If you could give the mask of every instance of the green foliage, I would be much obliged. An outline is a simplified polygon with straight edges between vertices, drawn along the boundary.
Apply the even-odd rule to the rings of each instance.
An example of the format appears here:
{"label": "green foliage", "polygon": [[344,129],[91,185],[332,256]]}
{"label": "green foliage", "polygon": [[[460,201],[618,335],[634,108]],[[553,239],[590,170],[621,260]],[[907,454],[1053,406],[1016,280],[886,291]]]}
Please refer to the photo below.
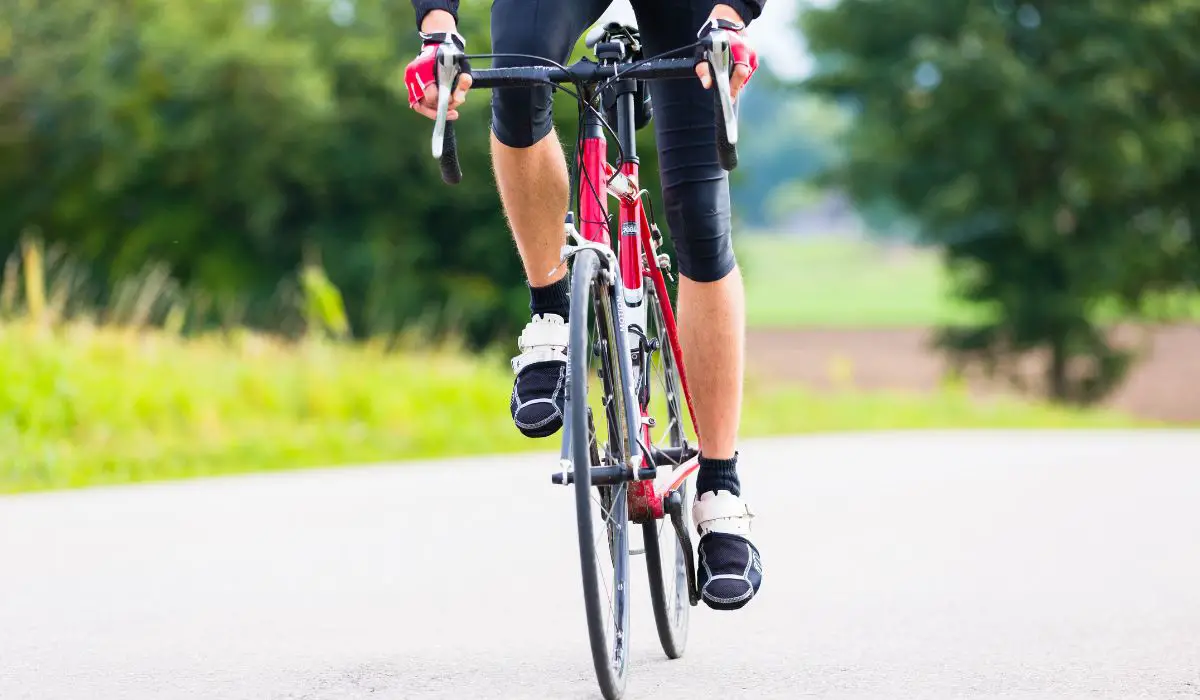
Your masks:
{"label": "green foliage", "polygon": [[[55,249],[45,254],[37,239],[28,239],[21,258],[11,258],[0,284],[6,307],[0,333],[0,493],[244,472],[533,449],[539,444],[521,436],[502,407],[511,386],[511,371],[496,356],[466,356],[451,347],[411,349],[402,342],[333,343],[316,331],[292,342],[239,327],[187,337],[135,323],[97,324],[83,318],[64,322],[53,310],[71,288],[62,286],[62,271],[71,269]],[[813,395],[750,377],[744,421],[746,435],[875,428],[962,427],[1099,427],[1138,424],[1120,414],[1054,410],[1011,401],[979,403],[956,389],[935,396],[865,395],[850,390],[835,396]],[[167,304],[169,319],[182,313],[158,267],[126,286],[135,309]],[[305,270],[315,294],[326,296],[324,313],[335,319],[337,291],[311,262]],[[18,299],[17,282],[24,282],[24,295]]]}
{"label": "green foliage", "polygon": [[838,179],[860,204],[890,202],[919,225],[923,239],[941,247],[962,298],[987,310],[989,321],[945,331],[941,341],[965,360],[980,360],[993,368],[1011,355],[1046,351],[1045,390],[1056,399],[1086,403],[1101,398],[1118,383],[1133,358],[1110,344],[1093,317],[1097,305],[1115,301],[1130,313],[1142,311],[1148,298],[1196,283],[1200,269],[1200,248],[1193,243],[1199,213],[1193,196],[1200,181],[1200,94],[1192,78],[1200,68],[1200,48],[1193,39],[1200,22],[1200,6],[1187,0],[1109,0],[1087,3],[944,0],[842,0],[830,8],[808,10],[802,21],[818,67],[807,87],[818,94],[839,99],[857,114]]}
{"label": "green foliage", "polygon": [[[520,270],[494,187],[487,150],[488,93],[471,94],[458,131],[465,180],[455,188],[443,184],[429,150],[431,123],[409,110],[401,73],[417,48],[410,3],[365,0],[351,4],[289,0],[203,0],[182,4],[148,0],[104,4],[77,0],[24,0],[0,4],[0,188],[7,204],[0,212],[0,248],[11,248],[30,227],[83,262],[78,284],[95,302],[106,306],[122,281],[152,262],[165,263],[187,297],[205,300],[205,311],[188,315],[187,328],[198,331],[216,322],[241,322],[278,330],[306,250],[317,251],[331,279],[344,293],[349,325],[359,334],[394,330],[419,322],[428,330],[454,330],[481,344],[518,322],[527,302]],[[462,2],[461,30],[471,38],[472,50],[487,51],[487,2]]]}
{"label": "green foliage", "polygon": [[[504,409],[512,378],[504,364],[452,352],[390,351],[379,344],[333,344],[314,339],[288,344],[241,329],[184,339],[160,331],[99,327],[78,321],[45,329],[20,320],[0,323],[0,439],[6,447],[0,455],[0,493],[380,461],[546,449],[552,445],[521,437]],[[1057,410],[1011,401],[979,402],[958,391],[932,396],[863,394],[850,391],[829,397],[751,380],[748,385],[744,425],[747,436],[864,429],[976,427],[1116,427],[1140,424],[1119,414]]]}
{"label": "green foliage", "polygon": [[457,355],[422,352],[393,353],[378,345],[340,346],[313,340],[291,345],[243,330],[184,339],[161,332],[104,328],[78,322],[46,329],[9,321],[0,325],[0,434],[6,448],[0,456],[0,492],[86,485],[444,455],[489,453],[522,448],[525,443],[502,408],[510,380],[500,363],[483,363]]}
{"label": "green foliage", "polygon": [[344,339],[349,332],[342,295],[329,279],[322,268],[318,264],[310,263],[305,265],[301,273],[307,324],[310,329],[319,328],[334,338]]}
{"label": "green foliage", "polygon": [[951,298],[951,289],[935,253],[924,249],[889,249],[875,243],[837,238],[816,240],[769,234],[757,234],[740,238],[739,257],[746,269],[747,321],[753,327],[929,327],[937,324],[977,320],[979,314]]}
{"label": "green foliage", "polygon": [[[792,235],[757,233],[738,238],[738,254],[746,278],[747,322],[754,327],[852,327],[857,328],[959,326],[989,322],[987,307],[970,303],[955,294],[952,276],[940,262],[940,254],[933,249],[836,237],[814,239]],[[1146,296],[1144,311],[1136,320],[1152,323],[1195,323],[1200,321],[1200,294],[1156,293]],[[1094,307],[1091,318],[1098,326],[1109,327],[1130,320],[1127,307],[1115,296]]]}
{"label": "green foliage", "polygon": [[[511,386],[511,372],[496,356],[466,356],[449,346],[413,350],[401,342],[332,343],[321,333],[311,332],[292,342],[239,327],[187,337],[135,323],[96,324],[84,318],[63,322],[53,309],[71,288],[62,286],[62,271],[71,269],[54,248],[48,253],[31,237],[18,258],[11,258],[0,284],[6,315],[0,322],[0,462],[0,493],[220,474],[531,449],[539,443],[522,437],[501,408]],[[832,396],[813,395],[750,377],[744,421],[746,435],[873,428],[962,427],[1096,427],[1138,424],[1120,414],[1054,410],[1011,401],[977,403],[960,390],[947,390],[934,397],[860,394],[851,390]],[[137,309],[167,303],[169,319],[183,312],[156,267],[127,287]],[[305,270],[315,292],[336,308],[337,293],[312,261]]]}
{"label": "green foliage", "polygon": [[806,203],[798,186],[813,179],[826,168],[836,163],[838,155],[837,138],[847,127],[847,112],[830,100],[796,92],[793,87],[782,82],[765,69],[757,73],[739,100],[739,120],[744,126],[739,135],[739,155],[746,166],[735,171],[731,177],[732,194],[736,202],[735,215],[740,222],[751,227],[764,227],[777,224],[793,211]]}

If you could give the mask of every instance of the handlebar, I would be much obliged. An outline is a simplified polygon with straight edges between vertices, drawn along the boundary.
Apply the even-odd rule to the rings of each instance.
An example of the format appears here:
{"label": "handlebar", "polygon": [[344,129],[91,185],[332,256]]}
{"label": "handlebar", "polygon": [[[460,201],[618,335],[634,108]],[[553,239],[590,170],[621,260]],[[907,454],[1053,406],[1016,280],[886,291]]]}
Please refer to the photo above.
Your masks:
{"label": "handlebar", "polygon": [[[436,78],[438,86],[438,106],[432,140],[432,155],[440,161],[443,180],[448,184],[456,184],[461,181],[461,171],[457,155],[453,124],[447,121],[449,99],[460,75],[466,73],[472,77],[471,89],[520,87],[565,83],[598,84],[619,78],[641,80],[696,78],[694,68],[697,62],[694,58],[652,59],[630,63],[604,64],[582,60],[568,66],[533,66],[471,70],[467,57],[453,42],[448,40],[437,48],[436,60]],[[730,77],[734,68],[729,38],[725,30],[714,30],[704,38],[701,59],[708,62],[713,80],[713,88],[717,119],[717,154],[721,168],[731,172],[737,165],[736,145],[738,140],[737,111],[730,92]]]}
{"label": "handlebar", "polygon": [[654,59],[645,63],[623,68],[621,64],[609,65],[581,61],[566,67],[537,66],[481,69],[471,72],[472,88],[495,88],[522,87],[550,83],[558,84],[579,82],[597,84],[616,77],[643,80],[660,79],[695,78],[694,68],[695,62],[690,58]]}

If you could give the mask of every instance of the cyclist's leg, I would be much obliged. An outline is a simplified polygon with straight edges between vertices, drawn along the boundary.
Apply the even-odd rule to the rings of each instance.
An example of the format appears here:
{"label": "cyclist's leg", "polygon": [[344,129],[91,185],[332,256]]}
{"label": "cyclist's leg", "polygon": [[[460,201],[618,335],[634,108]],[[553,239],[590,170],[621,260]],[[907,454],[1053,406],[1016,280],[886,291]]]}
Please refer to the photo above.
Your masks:
{"label": "cyclist's leg", "polygon": [[[728,178],[716,159],[716,117],[713,95],[696,80],[657,81],[651,86],[663,195],[669,228],[677,253],[680,274],[678,322],[682,349],[702,439],[702,454],[696,489],[698,501],[692,514],[703,532],[700,543],[700,574],[706,604],[727,610],[745,605],[762,583],[758,552],[749,541],[749,513],[740,497],[736,446],[742,395],[745,320],[743,287],[731,244],[731,217]],[[712,9],[712,0],[633,0],[647,55],[654,55],[696,42],[695,34]]]}
{"label": "cyclist's leg", "polygon": [[[569,291],[564,269],[548,276],[559,265],[569,183],[562,147],[553,135],[551,87],[497,89],[492,91],[492,156],[500,197],[530,284],[532,320],[519,341],[520,354],[512,361],[516,378],[509,406],[515,423],[526,436],[543,437],[555,433],[562,425]],[[603,12],[610,0],[494,0],[491,12],[492,50],[496,53],[521,53],[565,62],[580,34]],[[530,58],[496,58],[495,67],[535,64]]]}

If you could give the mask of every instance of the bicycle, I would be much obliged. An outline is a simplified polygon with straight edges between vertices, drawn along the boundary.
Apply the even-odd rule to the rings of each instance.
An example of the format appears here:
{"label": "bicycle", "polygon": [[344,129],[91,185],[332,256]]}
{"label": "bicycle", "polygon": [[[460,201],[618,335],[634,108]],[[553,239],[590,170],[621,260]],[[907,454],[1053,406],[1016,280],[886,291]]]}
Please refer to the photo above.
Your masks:
{"label": "bicycle", "polygon": [[[663,238],[639,186],[635,138],[638,83],[658,79],[695,79],[696,58],[710,62],[717,105],[718,159],[725,171],[737,167],[737,121],[728,83],[733,66],[727,33],[717,28],[694,44],[650,58],[642,58],[638,29],[613,22],[591,31],[584,42],[597,59],[584,58],[568,66],[529,56],[548,65],[470,70],[470,58],[496,58],[503,54],[467,55],[451,41],[439,46],[436,57],[439,100],[431,147],[447,184],[461,182],[453,123],[446,120],[451,89],[461,72],[470,72],[473,89],[509,87],[572,83],[581,110],[572,171],[572,199],[564,225],[567,241],[560,259],[571,268],[571,296],[565,421],[558,473],[552,474],[552,483],[575,486],[580,558],[589,638],[597,679],[605,699],[621,698],[628,676],[629,604],[629,555],[646,556],[653,610],[661,646],[668,658],[680,658],[686,645],[689,609],[699,603],[693,544],[683,518],[689,480],[698,468],[699,435],[693,447],[686,438],[683,405],[694,427],[696,423],[665,277],[670,275],[670,257],[659,251]],[[604,193],[619,202],[619,236],[610,235],[607,199],[597,187],[602,181]],[[606,132],[614,133],[619,157],[616,167],[607,162]],[[641,527],[643,548],[630,551],[629,523]],[[691,58],[668,58],[683,51],[699,52]],[[651,391],[651,376],[659,381],[658,391]],[[651,430],[663,426],[656,441]],[[615,131],[608,117],[616,115]]]}

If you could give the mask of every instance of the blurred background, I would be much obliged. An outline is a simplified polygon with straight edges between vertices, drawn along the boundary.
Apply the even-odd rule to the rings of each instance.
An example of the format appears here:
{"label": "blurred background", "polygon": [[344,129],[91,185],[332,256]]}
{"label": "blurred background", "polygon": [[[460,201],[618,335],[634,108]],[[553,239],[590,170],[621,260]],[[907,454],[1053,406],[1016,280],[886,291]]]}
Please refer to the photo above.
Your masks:
{"label": "blurred background", "polygon": [[[409,111],[401,76],[417,47],[411,6],[406,0],[125,0],[13,0],[0,6],[0,261],[0,492],[305,466],[548,448],[517,434],[506,411],[516,334],[528,317],[528,294],[494,188],[487,152],[488,93],[471,94],[458,130],[464,178],[457,187],[444,186],[429,152],[430,123]],[[750,32],[764,63],[742,101],[741,167],[732,176],[738,254],[747,278],[749,311],[746,436],[859,429],[1196,425],[1200,420],[1199,247],[1195,241],[1200,183],[1199,8],[1181,0],[1114,0],[1088,3],[944,0],[771,1]],[[489,2],[462,0],[460,27],[473,52],[487,51]],[[575,138],[575,103],[560,95],[556,117],[564,144]],[[652,132],[641,133],[644,172],[654,171]],[[628,4],[616,3],[608,17],[628,18]]]}

